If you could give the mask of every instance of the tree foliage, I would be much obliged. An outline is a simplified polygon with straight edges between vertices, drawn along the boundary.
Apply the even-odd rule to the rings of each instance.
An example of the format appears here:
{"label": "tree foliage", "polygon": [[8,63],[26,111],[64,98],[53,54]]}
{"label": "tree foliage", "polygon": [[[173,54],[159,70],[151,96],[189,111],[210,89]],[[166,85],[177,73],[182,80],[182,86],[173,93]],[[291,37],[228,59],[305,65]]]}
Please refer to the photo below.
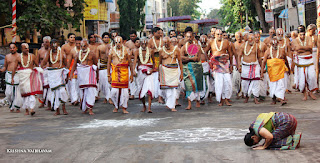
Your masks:
{"label": "tree foliage", "polygon": [[145,20],[145,14],[143,10],[145,5],[146,0],[118,0],[117,2],[119,6],[120,18],[120,34],[128,37],[129,35],[130,30],[142,30],[144,26]]}
{"label": "tree foliage", "polygon": [[167,7],[168,8],[168,12],[170,15],[170,8],[172,8],[173,17],[174,16],[190,15],[192,18],[193,19],[199,19],[201,14],[197,9],[200,7],[196,4],[199,3],[203,0],[169,0]]}
{"label": "tree foliage", "polygon": [[[80,22],[83,18],[83,13],[85,2],[84,0],[72,0],[73,7],[64,7],[65,0],[17,0],[17,33],[22,36],[23,36],[29,31],[36,29],[41,32],[42,35],[52,35],[55,31],[55,30],[59,29],[63,27],[68,29],[68,24],[71,24],[73,28],[80,30]],[[5,10],[5,15],[11,17],[12,12],[10,7],[10,11],[7,10],[8,6],[6,5],[0,5],[0,10],[3,11]],[[2,0],[7,2],[11,5],[11,0]],[[70,13],[71,9],[74,14],[73,17]],[[6,19],[6,23],[9,23],[11,20]]]}
{"label": "tree foliage", "polygon": [[248,14],[248,24],[252,30],[258,30],[260,27],[259,22],[254,18],[258,15],[254,6],[251,2],[251,0],[221,0],[220,2],[222,5],[219,11],[219,15],[221,16],[221,21],[218,23],[222,26],[229,26],[228,30],[226,31],[230,32],[234,32],[233,33],[245,27],[246,25],[246,10]]}

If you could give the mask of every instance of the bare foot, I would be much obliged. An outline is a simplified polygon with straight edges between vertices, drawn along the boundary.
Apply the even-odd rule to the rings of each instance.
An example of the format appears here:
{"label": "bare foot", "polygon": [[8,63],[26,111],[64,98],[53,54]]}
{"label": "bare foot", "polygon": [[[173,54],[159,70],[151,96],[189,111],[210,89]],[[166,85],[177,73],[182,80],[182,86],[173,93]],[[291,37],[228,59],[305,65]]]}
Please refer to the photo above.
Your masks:
{"label": "bare foot", "polygon": [[260,104],[259,100],[256,98],[254,98],[255,105],[256,104]]}
{"label": "bare foot", "polygon": [[114,104],[112,100],[110,98],[109,100],[109,104],[113,105]]}
{"label": "bare foot", "polygon": [[203,100],[201,100],[200,105],[205,105],[205,101]]}
{"label": "bare foot", "polygon": [[223,106],[224,104],[224,100],[220,100],[222,101],[217,105],[219,106]]}
{"label": "bare foot", "polygon": [[93,111],[91,110],[93,109],[89,109],[89,115],[94,115]]}
{"label": "bare foot", "polygon": [[302,100],[305,101],[307,100],[307,97],[303,97]]}
{"label": "bare foot", "polygon": [[311,92],[309,92],[309,96],[314,100],[316,100],[317,99],[313,93]]}
{"label": "bare foot", "polygon": [[164,104],[164,102],[161,96],[159,96],[158,101],[158,103],[163,104]]}
{"label": "bare foot", "polygon": [[196,101],[196,108],[200,108],[200,101]]}
{"label": "bare foot", "polygon": [[51,108],[48,107],[48,108],[44,110],[51,111]]}
{"label": "bare foot", "polygon": [[134,100],[134,96],[132,94],[129,98],[129,100]]}
{"label": "bare foot", "polygon": [[282,107],[283,106],[286,104],[287,104],[287,102],[283,100],[281,102]]}
{"label": "bare foot", "polygon": [[246,97],[244,101],[244,103],[248,103],[249,97]]}
{"label": "bare foot", "polygon": [[60,112],[57,112],[53,115],[55,116],[60,115]]}
{"label": "bare foot", "polygon": [[129,112],[125,109],[127,108],[123,108],[123,112],[124,114],[128,114]]}
{"label": "bare foot", "polygon": [[145,112],[146,110],[146,106],[143,106],[143,110],[142,108],[141,112]]}
{"label": "bare foot", "polygon": [[29,112],[27,108],[26,111],[25,115],[29,115]]}
{"label": "bare foot", "polygon": [[242,96],[237,95],[236,99],[239,100],[241,97]]}
{"label": "bare foot", "polygon": [[177,112],[177,110],[175,109],[171,109],[172,112]]}
{"label": "bare foot", "polygon": [[116,108],[114,108],[113,113],[117,113],[118,111],[118,109]]}
{"label": "bare foot", "polygon": [[43,108],[44,107],[44,103],[41,103],[39,107],[39,108]]}
{"label": "bare foot", "polygon": [[109,101],[107,99],[104,99],[103,103],[105,104]]}
{"label": "bare foot", "polygon": [[99,97],[95,97],[95,101],[98,101],[99,99]]}
{"label": "bare foot", "polygon": [[226,101],[231,102],[233,101],[230,99],[226,99]]}
{"label": "bare foot", "polygon": [[186,110],[191,110],[191,106],[189,106],[184,109]]}
{"label": "bare foot", "polygon": [[269,104],[274,105],[277,103],[274,101]]}
{"label": "bare foot", "polygon": [[16,113],[20,113],[20,109],[18,109],[17,108]]}
{"label": "bare foot", "polygon": [[68,112],[67,111],[63,111],[64,116],[65,115],[68,115]]}
{"label": "bare foot", "polygon": [[230,104],[228,100],[225,100],[225,104],[228,106],[232,106],[232,104]]}
{"label": "bare foot", "polygon": [[[87,109],[83,112],[81,113],[83,114],[87,114],[88,109]],[[80,109],[81,111],[81,108]]]}
{"label": "bare foot", "polygon": [[10,110],[11,113],[15,112],[13,111],[15,110]]}

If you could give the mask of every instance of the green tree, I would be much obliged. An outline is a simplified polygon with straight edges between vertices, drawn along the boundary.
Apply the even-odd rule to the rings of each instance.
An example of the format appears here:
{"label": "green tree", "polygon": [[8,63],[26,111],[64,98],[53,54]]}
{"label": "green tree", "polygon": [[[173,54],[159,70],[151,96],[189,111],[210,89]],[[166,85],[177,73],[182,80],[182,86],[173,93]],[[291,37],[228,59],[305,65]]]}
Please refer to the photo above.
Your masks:
{"label": "green tree", "polygon": [[203,0],[169,0],[167,8],[168,8],[168,15],[170,15],[170,8],[172,8],[172,15],[175,16],[189,15],[193,18],[191,19],[199,19],[201,15],[201,13],[197,10],[199,7],[197,3],[199,3]]}
{"label": "green tree", "polygon": [[218,12],[219,12],[219,9],[212,9],[208,15],[206,16],[210,19],[217,19],[219,22],[221,19],[221,17]]}
{"label": "green tree", "polygon": [[146,0],[118,0],[117,2],[119,6],[120,18],[120,31],[121,35],[127,36],[128,38],[130,30],[136,30],[138,31],[143,29],[145,21],[145,14],[143,11],[145,4]]}
{"label": "green tree", "polygon": [[[228,32],[235,32],[242,28],[246,27],[246,11],[248,14],[248,24],[252,30],[257,30],[262,28],[264,33],[265,32],[267,31],[268,25],[265,21],[264,16],[264,10],[263,10],[261,5],[263,0],[221,0],[220,2],[222,5],[219,11],[219,14],[222,18],[220,22],[221,26],[229,26]],[[254,18],[258,16],[260,23]]]}

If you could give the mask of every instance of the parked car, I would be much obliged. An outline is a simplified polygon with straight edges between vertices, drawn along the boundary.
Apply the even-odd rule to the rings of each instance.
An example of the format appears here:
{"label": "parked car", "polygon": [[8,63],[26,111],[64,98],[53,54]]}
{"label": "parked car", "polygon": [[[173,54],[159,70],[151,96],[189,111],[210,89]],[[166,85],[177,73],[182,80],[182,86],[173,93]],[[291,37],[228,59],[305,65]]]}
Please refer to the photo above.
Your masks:
{"label": "parked car", "polygon": [[[0,92],[4,92],[6,87],[5,78],[5,72],[0,72]],[[1,54],[0,55],[0,67],[1,69],[4,65],[5,59],[5,55]]]}

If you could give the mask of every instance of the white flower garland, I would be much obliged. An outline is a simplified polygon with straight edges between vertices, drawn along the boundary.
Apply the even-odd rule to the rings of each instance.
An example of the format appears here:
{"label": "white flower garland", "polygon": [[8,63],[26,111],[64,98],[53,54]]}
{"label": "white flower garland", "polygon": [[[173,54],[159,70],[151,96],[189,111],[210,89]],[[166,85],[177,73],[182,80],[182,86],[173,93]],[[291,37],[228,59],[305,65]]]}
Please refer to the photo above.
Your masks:
{"label": "white flower garland", "polygon": [[246,41],[244,49],[244,53],[246,56],[250,55],[253,49],[254,45],[251,47],[248,53],[246,51],[248,43],[248,41]]}
{"label": "white flower garland", "polygon": [[149,49],[147,46],[146,51],[145,59],[143,59],[142,48],[141,46],[139,49],[139,58],[141,63],[143,64],[147,64],[149,60],[150,55],[149,53]]}
{"label": "white flower garland", "polygon": [[[270,54],[272,59],[274,58],[273,55],[273,51],[272,53],[273,49],[272,51],[273,48],[270,49]],[[277,49],[277,54],[276,58],[279,58],[279,48],[280,50],[279,45]]]}
{"label": "white flower garland", "polygon": [[76,46],[75,45],[74,49],[76,53],[76,54],[80,51],[78,51]]}
{"label": "white flower garland", "polygon": [[217,42],[215,38],[214,40],[215,48],[218,49],[216,50],[220,52],[222,49],[224,40],[222,38],[221,44],[219,49],[217,46]]}
{"label": "white flower garland", "polygon": [[116,48],[115,46],[114,49],[114,50],[116,54],[120,60],[120,61],[124,59],[124,52],[125,48],[123,44],[122,47],[122,54],[120,50],[120,53]]}
{"label": "white flower garland", "polygon": [[82,52],[82,48],[79,52],[79,59],[81,63],[85,61],[90,52],[90,49],[88,48],[86,53],[84,57],[85,58],[81,58],[83,50]]}
{"label": "white flower garland", "polygon": [[286,44],[286,39],[284,37],[284,42],[283,46],[279,47],[281,48],[285,48]]}
{"label": "white flower garland", "polygon": [[57,54],[55,60],[56,61],[53,61],[52,54],[52,50],[50,50],[50,55],[49,53],[50,57],[50,61],[53,65],[54,64],[58,61],[59,56],[61,53],[61,49],[59,46],[57,50]]}
{"label": "white flower garland", "polygon": [[177,47],[178,46],[175,46],[172,52],[168,52],[166,51],[164,45],[163,48],[164,53],[165,53],[170,56],[171,55],[174,53]]}
{"label": "white flower garland", "polygon": [[161,50],[161,44],[162,42],[160,37],[160,42],[158,47],[156,44],[156,42],[153,35],[152,39],[153,39],[154,46],[158,52],[159,51]]}
{"label": "white flower garland", "polygon": [[28,55],[28,60],[26,65],[24,65],[23,54],[21,53],[20,57],[21,55],[21,63],[22,67],[26,68],[29,67],[30,62],[31,58],[31,56],[29,52]]}
{"label": "white flower garland", "polygon": [[300,42],[301,46],[306,46],[306,39],[304,40],[304,44],[301,40],[299,36],[298,38],[299,42]]}

